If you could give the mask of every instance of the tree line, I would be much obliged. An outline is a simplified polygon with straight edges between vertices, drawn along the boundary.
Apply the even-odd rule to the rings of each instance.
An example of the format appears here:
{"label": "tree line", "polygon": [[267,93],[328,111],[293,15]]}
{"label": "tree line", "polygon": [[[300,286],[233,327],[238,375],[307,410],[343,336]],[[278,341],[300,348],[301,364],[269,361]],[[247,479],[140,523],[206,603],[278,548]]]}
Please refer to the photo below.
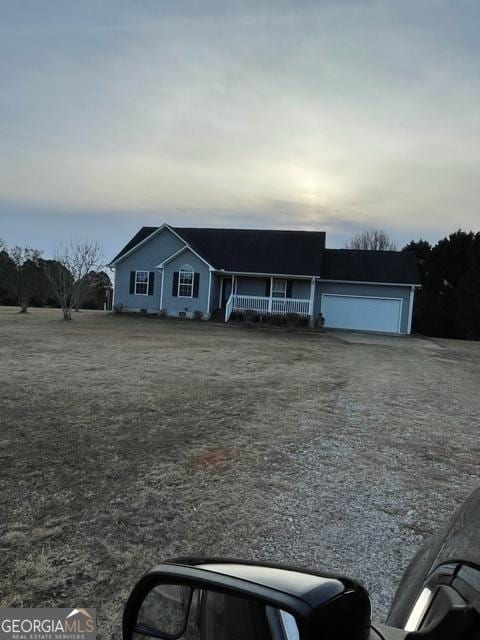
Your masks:
{"label": "tree line", "polygon": [[[416,332],[438,337],[469,339],[480,339],[480,233],[458,230],[433,245],[422,239],[410,242],[400,250],[413,252],[416,256],[422,285],[415,294],[412,329]],[[23,313],[31,306],[55,306],[61,308],[65,319],[70,320],[72,310],[82,308],[103,308],[106,290],[112,286],[107,272],[101,270],[99,246],[95,243],[70,242],[54,254],[53,259],[43,259],[41,251],[27,247],[9,247],[0,240],[0,304],[18,305]],[[372,229],[356,234],[345,247],[354,249],[397,250],[394,242],[383,230]]]}
{"label": "tree line", "polygon": [[[401,251],[412,251],[416,256],[422,285],[415,294],[412,329],[416,332],[437,337],[468,339],[480,340],[480,233],[468,232],[458,230],[433,245],[422,239],[417,241],[413,240],[403,247]],[[346,248],[357,249],[396,250],[396,245],[386,232],[376,229],[371,229],[358,233],[346,244]]]}
{"label": "tree line", "polygon": [[30,306],[48,306],[62,308],[64,320],[71,320],[72,311],[81,308],[103,309],[106,292],[111,286],[110,277],[100,266],[100,252],[97,243],[71,241],[56,252],[52,259],[44,259],[40,250],[29,247],[9,247],[0,239],[0,305],[18,305],[21,312],[27,312]]}
{"label": "tree line", "polygon": [[416,292],[413,319],[413,327],[415,331],[431,336],[480,340],[480,233],[468,232],[458,230],[438,242],[433,246],[425,240],[413,241],[406,245],[402,250],[414,252],[417,258],[422,287]]}

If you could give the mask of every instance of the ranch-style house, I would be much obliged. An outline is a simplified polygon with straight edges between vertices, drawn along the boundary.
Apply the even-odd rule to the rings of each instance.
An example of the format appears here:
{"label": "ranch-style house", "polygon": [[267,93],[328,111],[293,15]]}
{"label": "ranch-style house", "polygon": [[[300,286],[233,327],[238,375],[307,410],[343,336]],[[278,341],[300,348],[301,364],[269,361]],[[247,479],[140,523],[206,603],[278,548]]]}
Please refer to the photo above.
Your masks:
{"label": "ranch-style house", "polygon": [[109,264],[115,271],[113,304],[122,306],[125,310],[152,313],[163,312],[170,316],[192,317],[196,312],[205,319],[219,316],[227,322],[233,313],[250,310],[264,316],[293,313],[306,317],[313,327],[322,313],[326,327],[403,334],[410,334],[415,289],[420,283],[415,256],[409,252],[332,249],[325,248],[326,233],[322,232],[244,229],[184,228],[164,224],[158,227],[142,227]]}

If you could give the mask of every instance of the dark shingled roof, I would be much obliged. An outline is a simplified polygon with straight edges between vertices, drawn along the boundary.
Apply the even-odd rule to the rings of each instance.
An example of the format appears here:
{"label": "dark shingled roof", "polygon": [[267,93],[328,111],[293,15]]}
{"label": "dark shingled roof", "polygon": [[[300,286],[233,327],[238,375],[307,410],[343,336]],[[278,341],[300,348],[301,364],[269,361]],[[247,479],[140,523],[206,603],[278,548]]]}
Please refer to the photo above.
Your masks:
{"label": "dark shingled roof", "polygon": [[[335,249],[325,249],[325,232],[236,229],[192,228],[170,227],[215,269],[236,272],[294,275],[317,275],[324,279],[367,282],[410,284],[420,284],[416,256],[410,252]],[[160,227],[142,227],[137,233],[114,258],[112,262],[117,260],[156,231]]]}
{"label": "dark shingled roof", "polygon": [[415,254],[411,252],[360,250],[337,249],[325,249],[322,268],[322,279],[370,282],[408,284],[416,285],[421,283]]}
{"label": "dark shingled roof", "polygon": [[150,235],[160,227],[155,227],[145,226],[140,229],[112,260],[111,263],[115,262],[118,259],[148,237]]}
{"label": "dark shingled roof", "polygon": [[320,275],[321,271],[322,255],[325,244],[325,232],[229,229],[187,228],[172,227],[191,247],[216,269],[240,272],[294,275]]}

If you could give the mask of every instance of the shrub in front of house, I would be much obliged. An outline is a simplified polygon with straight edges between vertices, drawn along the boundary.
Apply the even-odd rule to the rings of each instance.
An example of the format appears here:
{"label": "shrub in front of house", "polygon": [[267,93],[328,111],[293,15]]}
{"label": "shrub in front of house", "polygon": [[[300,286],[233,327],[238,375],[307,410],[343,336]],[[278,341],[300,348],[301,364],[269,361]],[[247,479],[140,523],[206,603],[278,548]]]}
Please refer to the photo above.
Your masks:
{"label": "shrub in front of house", "polygon": [[118,303],[113,306],[113,312],[116,314],[120,314],[125,312],[126,311],[126,307],[125,305],[121,303]]}
{"label": "shrub in front of house", "polygon": [[203,319],[204,316],[204,312],[200,310],[195,310],[193,313],[193,319],[198,321]]}
{"label": "shrub in front of house", "polygon": [[230,320],[237,322],[241,322],[244,320],[243,315],[241,312],[237,311],[233,311],[230,317]]}
{"label": "shrub in front of house", "polygon": [[287,313],[285,316],[286,325],[289,330],[294,330],[299,328],[304,324],[303,319],[301,315],[296,313]]}
{"label": "shrub in front of house", "polygon": [[248,309],[243,311],[243,319],[247,326],[251,326],[254,322],[258,320],[258,313],[254,310]]}
{"label": "shrub in front of house", "polygon": [[325,324],[325,318],[322,313],[319,313],[317,317],[315,322],[315,326],[318,328],[323,328]]}
{"label": "shrub in front of house", "polygon": [[269,324],[273,325],[274,326],[285,326],[286,322],[286,316],[282,314],[273,314],[269,315],[268,320]]}

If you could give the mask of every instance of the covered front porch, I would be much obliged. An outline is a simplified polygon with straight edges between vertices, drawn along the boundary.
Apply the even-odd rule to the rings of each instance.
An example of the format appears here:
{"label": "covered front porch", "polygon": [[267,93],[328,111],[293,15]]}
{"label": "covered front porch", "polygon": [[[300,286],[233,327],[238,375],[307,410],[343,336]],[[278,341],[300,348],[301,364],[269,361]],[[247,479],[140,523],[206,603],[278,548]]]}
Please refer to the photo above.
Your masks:
{"label": "covered front porch", "polygon": [[311,317],[313,312],[313,303],[315,284],[314,279],[280,277],[274,276],[248,276],[237,274],[221,276],[220,297],[221,306],[225,311],[225,323],[229,320],[232,314],[238,312],[252,312],[261,317],[267,317],[273,315],[279,315],[296,314],[305,318]]}

